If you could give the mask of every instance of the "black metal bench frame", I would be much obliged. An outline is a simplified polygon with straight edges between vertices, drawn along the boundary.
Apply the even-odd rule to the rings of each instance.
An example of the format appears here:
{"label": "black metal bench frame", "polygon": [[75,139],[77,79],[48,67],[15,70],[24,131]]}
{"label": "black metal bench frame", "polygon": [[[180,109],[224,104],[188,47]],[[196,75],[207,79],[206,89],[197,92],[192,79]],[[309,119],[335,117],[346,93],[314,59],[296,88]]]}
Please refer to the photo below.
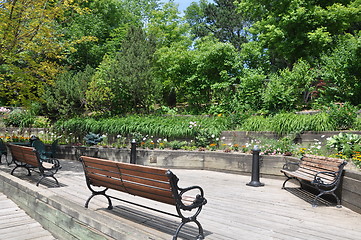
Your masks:
{"label": "black metal bench frame", "polygon": [[[87,200],[84,207],[88,208],[90,200],[94,197],[100,195],[105,196],[108,202],[108,208],[110,211],[113,207],[111,199],[114,199],[141,207],[158,212],[169,215],[174,217],[181,218],[181,222],[178,226],[173,236],[173,240],[176,240],[180,231],[184,225],[190,222],[194,222],[198,227],[198,233],[197,240],[201,240],[204,239],[204,234],[203,229],[197,218],[201,211],[203,206],[208,202],[204,197],[204,192],[202,188],[198,186],[193,186],[185,188],[180,188],[178,185],[179,180],[177,176],[169,170],[164,169],[166,175],[169,180],[169,186],[174,200],[174,204],[176,208],[177,214],[167,212],[147,206],[139,204],[123,199],[113,196],[108,195],[106,192],[110,187],[106,182],[102,183],[98,181],[93,184],[90,176],[89,169],[85,160],[83,159],[90,159],[93,161],[103,161],[116,163],[119,171],[119,178],[118,180],[121,184],[127,181],[123,179],[124,173],[122,173],[122,165],[130,165],[134,167],[138,167],[141,171],[145,171],[148,169],[155,169],[152,167],[123,163],[91,157],[80,156],[80,161],[82,162],[86,179],[86,184],[91,192],[91,196]],[[200,192],[192,199],[192,203],[186,206],[183,202],[183,198],[185,193],[195,189]],[[191,216],[185,216],[182,211],[191,211],[194,209],[195,213]],[[124,186],[124,190],[114,189],[120,191],[147,198],[147,197],[128,192],[127,188]],[[111,181],[114,179],[114,172],[109,172],[109,176],[104,176]],[[103,190],[94,190],[93,186],[106,188]],[[148,198],[156,201],[156,199]]]}
{"label": "black metal bench frame", "polygon": [[54,176],[58,171],[58,170],[62,168],[58,160],[54,158],[50,158],[45,161],[41,159],[39,153],[34,148],[30,147],[21,146],[13,144],[8,144],[12,157],[12,161],[15,165],[11,172],[11,175],[14,175],[15,170],[18,168],[25,168],[28,172],[28,176],[31,176],[31,170],[36,171],[42,177],[37,181],[36,186],[38,186],[43,179],[47,177],[53,178],[59,187],[59,182]]}
{"label": "black metal bench frame", "polygon": [[345,160],[334,158],[312,155],[307,154],[301,158],[299,162],[289,162],[284,165],[281,171],[287,178],[282,185],[282,189],[286,188],[285,186],[287,182],[293,179],[297,180],[302,188],[302,180],[308,183],[316,189],[319,193],[312,202],[312,206],[315,207],[317,206],[318,198],[324,195],[328,194],[334,196],[337,202],[337,206],[338,208],[342,207],[340,199],[335,193],[340,184],[344,166],[348,163]]}

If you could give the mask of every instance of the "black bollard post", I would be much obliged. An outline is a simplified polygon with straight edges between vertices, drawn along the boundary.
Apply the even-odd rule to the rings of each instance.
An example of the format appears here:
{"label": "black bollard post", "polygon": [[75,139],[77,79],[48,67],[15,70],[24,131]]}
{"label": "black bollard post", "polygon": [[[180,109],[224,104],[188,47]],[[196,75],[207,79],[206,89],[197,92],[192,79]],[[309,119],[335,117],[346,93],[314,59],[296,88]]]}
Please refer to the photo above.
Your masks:
{"label": "black bollard post", "polygon": [[134,138],[131,143],[131,147],[130,158],[130,163],[132,164],[136,164],[136,146],[137,144]]}
{"label": "black bollard post", "polygon": [[256,187],[264,186],[264,184],[259,181],[259,171],[260,173],[259,164],[259,156],[260,150],[257,145],[255,145],[253,151],[252,149],[253,154],[252,163],[252,173],[251,182],[245,185]]}

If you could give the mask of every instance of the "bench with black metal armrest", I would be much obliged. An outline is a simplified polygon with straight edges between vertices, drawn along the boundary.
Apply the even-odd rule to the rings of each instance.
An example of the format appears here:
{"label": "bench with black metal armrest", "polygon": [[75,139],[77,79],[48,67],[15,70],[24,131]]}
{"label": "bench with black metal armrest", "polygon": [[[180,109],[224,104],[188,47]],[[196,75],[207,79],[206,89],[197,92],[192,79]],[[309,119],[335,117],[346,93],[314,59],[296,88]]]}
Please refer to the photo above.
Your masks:
{"label": "bench with black metal armrest", "polygon": [[36,184],[37,187],[44,178],[49,177],[53,178],[59,187],[59,182],[54,176],[58,171],[61,167],[59,161],[53,158],[46,161],[42,161],[40,157],[38,152],[32,147],[27,147],[14,144],[8,144],[9,149],[12,157],[12,161],[15,165],[11,172],[11,175],[14,175],[15,170],[18,168],[25,168],[28,172],[28,176],[32,175],[31,174],[30,170],[37,170],[41,177]]}
{"label": "bench with black metal armrest", "polygon": [[284,189],[287,182],[292,179],[296,179],[302,186],[301,180],[308,182],[310,185],[315,187],[320,193],[316,196],[312,202],[312,206],[317,206],[317,199],[323,195],[328,194],[332,195],[336,198],[337,202],[337,207],[341,207],[341,201],[335,193],[336,189],[339,187],[341,180],[343,169],[347,162],[342,159],[326,157],[322,156],[310,155],[307,154],[302,157],[298,163],[286,163],[281,171],[287,178],[284,182],[282,188]]}
{"label": "bench with black metal armrest", "polygon": [[[83,165],[87,185],[92,194],[85,203],[85,207],[88,208],[89,202],[94,196],[101,195],[106,196],[108,203],[108,210],[113,208],[111,198],[115,199],[149,209],[173,216],[178,217],[182,219],[172,239],[176,240],[181,229],[186,223],[193,222],[197,224],[198,228],[198,232],[197,239],[204,239],[203,229],[197,218],[200,213],[203,206],[207,202],[204,197],[204,193],[202,188],[198,186],[194,186],[186,188],[179,188],[178,183],[179,179],[170,170],[145,166],[118,162],[91,157],[81,156],[80,159]],[[107,189],[112,189],[164,203],[174,205],[176,208],[177,214],[167,212],[147,206],[138,204],[106,194]],[[192,216],[186,218],[183,211],[195,211]],[[193,196],[185,196],[193,190],[198,192]],[[98,187],[104,187],[104,190],[94,190],[93,186]]]}

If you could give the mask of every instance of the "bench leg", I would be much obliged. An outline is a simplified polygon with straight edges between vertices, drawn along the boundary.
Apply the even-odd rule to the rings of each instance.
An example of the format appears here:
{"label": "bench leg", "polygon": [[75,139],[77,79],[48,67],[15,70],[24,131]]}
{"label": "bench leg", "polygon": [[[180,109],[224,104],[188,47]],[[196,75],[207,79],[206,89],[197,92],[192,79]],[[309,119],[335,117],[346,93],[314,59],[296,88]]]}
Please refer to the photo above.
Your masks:
{"label": "bench leg", "polygon": [[183,219],[181,223],[179,225],[172,239],[173,240],[177,240],[178,236],[179,233],[181,229],[186,223],[191,222],[195,222],[197,224],[198,228],[198,233],[199,231],[197,238],[197,240],[203,240],[204,238],[204,234],[203,229],[201,225],[198,220],[194,219],[189,219],[185,218],[187,219]]}
{"label": "bench leg", "polygon": [[14,167],[11,172],[11,175],[13,175],[14,171],[19,167],[23,167],[27,169],[28,173],[27,176],[31,176],[31,174],[30,169],[21,165],[18,165]]}
{"label": "bench leg", "polygon": [[53,176],[51,176],[41,175],[41,177],[36,184],[36,186],[38,186],[42,180],[46,177],[52,177],[55,181],[58,187],[60,186],[58,180]]}
{"label": "bench leg", "polygon": [[107,189],[106,189],[102,191],[93,191],[92,189],[92,194],[87,200],[85,204],[85,208],[88,208],[89,203],[92,198],[98,195],[102,195],[106,197],[108,201],[108,209],[111,210],[113,209],[112,202],[109,196],[105,194],[105,193]]}
{"label": "bench leg", "polygon": [[325,194],[330,194],[334,196],[336,200],[337,204],[336,206],[337,208],[341,208],[342,207],[341,202],[339,198],[334,192],[334,191],[336,188],[333,189],[328,191],[320,190],[319,190],[320,192],[315,198],[312,202],[312,207],[316,207],[318,206],[317,201],[318,198]]}
{"label": "bench leg", "polygon": [[294,177],[290,177],[286,176],[287,178],[284,182],[282,186],[282,190],[283,189],[287,188],[285,186],[288,181],[292,179],[294,179],[298,181],[301,186],[301,183],[299,179]]}

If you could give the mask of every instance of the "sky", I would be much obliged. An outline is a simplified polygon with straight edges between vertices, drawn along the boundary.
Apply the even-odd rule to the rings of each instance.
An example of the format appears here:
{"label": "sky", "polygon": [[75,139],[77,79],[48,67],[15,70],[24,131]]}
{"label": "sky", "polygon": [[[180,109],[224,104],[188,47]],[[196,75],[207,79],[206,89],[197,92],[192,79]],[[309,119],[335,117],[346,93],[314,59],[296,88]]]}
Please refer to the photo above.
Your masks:
{"label": "sky", "polygon": [[[178,8],[181,13],[183,13],[184,9],[185,11],[187,7],[193,2],[198,2],[198,0],[174,0],[175,3],[179,5],[179,7]],[[213,2],[213,0],[208,0],[208,2]],[[163,1],[166,2],[166,0]]]}
{"label": "sky", "polygon": [[187,7],[193,2],[199,2],[196,0],[175,0],[173,1],[177,4],[179,4],[179,7],[178,8],[181,13],[183,13],[184,9],[185,11]]}

